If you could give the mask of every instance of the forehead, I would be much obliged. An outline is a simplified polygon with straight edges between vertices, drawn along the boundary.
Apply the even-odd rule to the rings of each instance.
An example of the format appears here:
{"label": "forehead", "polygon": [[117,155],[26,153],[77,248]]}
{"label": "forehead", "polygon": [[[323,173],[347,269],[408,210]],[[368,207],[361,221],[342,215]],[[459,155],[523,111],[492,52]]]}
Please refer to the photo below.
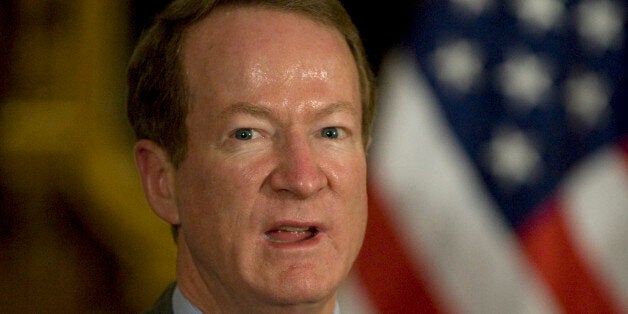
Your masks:
{"label": "forehead", "polygon": [[237,39],[246,38],[250,39],[248,43],[253,47],[258,44],[267,44],[269,40],[277,41],[303,39],[302,36],[291,37],[291,35],[300,34],[306,32],[318,37],[328,36],[332,34],[342,41],[342,36],[339,31],[302,13],[259,5],[245,5],[243,6],[225,6],[215,8],[208,16],[189,27],[185,34],[184,46],[192,42],[203,44],[211,44],[218,47],[231,47],[235,45],[241,47]]}
{"label": "forehead", "polygon": [[[347,44],[338,30],[297,13],[257,6],[249,7],[219,7],[207,17],[189,28],[185,34],[182,49],[183,66],[189,82],[199,78],[208,79],[208,73],[234,75],[234,69],[257,71],[261,74],[270,67],[275,70],[289,72],[289,67],[304,67],[317,68],[344,67],[355,70],[356,66]],[[256,73],[239,73],[243,75],[253,75]],[[229,79],[223,76],[222,80]]]}

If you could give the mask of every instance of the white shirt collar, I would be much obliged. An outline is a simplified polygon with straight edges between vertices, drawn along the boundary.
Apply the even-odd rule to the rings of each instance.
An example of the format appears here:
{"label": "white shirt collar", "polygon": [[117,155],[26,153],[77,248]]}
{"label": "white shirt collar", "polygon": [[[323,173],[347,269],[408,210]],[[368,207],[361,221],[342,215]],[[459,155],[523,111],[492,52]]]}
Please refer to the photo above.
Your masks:
{"label": "white shirt collar", "polygon": [[177,285],[174,291],[172,296],[172,300],[173,314],[202,314],[202,312],[196,307],[182,294],[180,290]]}

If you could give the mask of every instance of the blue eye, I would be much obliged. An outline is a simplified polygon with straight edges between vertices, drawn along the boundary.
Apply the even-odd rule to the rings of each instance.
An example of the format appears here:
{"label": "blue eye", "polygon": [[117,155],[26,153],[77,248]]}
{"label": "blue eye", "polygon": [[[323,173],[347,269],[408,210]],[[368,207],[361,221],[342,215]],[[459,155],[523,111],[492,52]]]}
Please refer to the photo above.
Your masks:
{"label": "blue eye", "polygon": [[337,127],[326,127],[321,130],[321,136],[324,138],[336,139],[339,135],[339,131]]}
{"label": "blue eye", "polygon": [[235,131],[234,137],[239,140],[249,140],[253,138],[253,130],[248,128],[243,128],[245,129],[239,129]]}

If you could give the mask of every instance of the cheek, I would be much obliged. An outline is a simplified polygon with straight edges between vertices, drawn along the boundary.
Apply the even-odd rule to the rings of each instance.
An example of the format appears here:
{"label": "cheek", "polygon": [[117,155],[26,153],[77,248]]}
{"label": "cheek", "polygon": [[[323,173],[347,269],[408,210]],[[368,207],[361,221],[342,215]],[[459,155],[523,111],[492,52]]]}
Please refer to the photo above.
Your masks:
{"label": "cheek", "polygon": [[334,164],[329,172],[329,178],[331,181],[332,189],[341,190],[345,194],[347,198],[353,198],[365,200],[366,192],[365,188],[366,184],[366,160],[362,157],[356,157],[343,159]]}
{"label": "cheek", "polygon": [[335,190],[336,195],[342,199],[344,209],[344,218],[348,232],[347,236],[355,237],[357,234],[362,235],[366,226],[368,199],[367,201],[366,179],[367,181],[366,170],[366,161],[362,158],[356,158],[349,162],[343,163],[344,167],[337,167],[337,171],[333,172],[332,186],[332,190]]}
{"label": "cheek", "polygon": [[215,197],[228,197],[236,193],[248,193],[246,188],[251,186],[259,175],[261,170],[254,166],[260,164],[259,162],[250,158],[238,158],[234,157],[226,158],[220,158],[209,156],[204,157],[200,156],[193,159],[191,158],[181,167],[179,179],[180,185],[178,191],[185,193],[189,191],[192,197],[199,199]]}
{"label": "cheek", "polygon": [[221,160],[220,162],[204,161],[191,162],[181,167],[177,190],[180,194],[177,197],[182,223],[188,222],[192,225],[200,225],[204,228],[223,229],[222,232],[228,232],[230,226],[238,225],[244,217],[248,216],[248,212],[263,179],[263,169],[259,167],[253,167],[254,163],[242,162],[231,160]]}
{"label": "cheek", "polygon": [[190,248],[195,256],[209,265],[223,268],[235,259],[235,255],[240,247],[245,244],[242,239],[244,235],[241,231],[250,229],[251,203],[254,198],[252,185],[249,181],[255,174],[248,173],[239,166],[232,166],[228,167],[223,163],[219,166],[211,166],[207,163],[207,167],[201,168],[187,169],[185,179],[182,178],[178,198],[181,227]]}

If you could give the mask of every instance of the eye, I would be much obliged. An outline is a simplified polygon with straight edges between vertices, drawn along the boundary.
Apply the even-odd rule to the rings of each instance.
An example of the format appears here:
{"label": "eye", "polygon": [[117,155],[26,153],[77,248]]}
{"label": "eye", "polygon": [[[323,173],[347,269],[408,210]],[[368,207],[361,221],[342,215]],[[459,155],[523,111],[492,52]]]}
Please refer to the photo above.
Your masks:
{"label": "eye", "polygon": [[324,138],[336,139],[339,135],[339,131],[337,127],[326,127],[321,130],[321,136]]}
{"label": "eye", "polygon": [[248,128],[243,128],[241,129],[237,129],[234,134],[234,137],[239,140],[252,140],[256,132],[252,129]]}

